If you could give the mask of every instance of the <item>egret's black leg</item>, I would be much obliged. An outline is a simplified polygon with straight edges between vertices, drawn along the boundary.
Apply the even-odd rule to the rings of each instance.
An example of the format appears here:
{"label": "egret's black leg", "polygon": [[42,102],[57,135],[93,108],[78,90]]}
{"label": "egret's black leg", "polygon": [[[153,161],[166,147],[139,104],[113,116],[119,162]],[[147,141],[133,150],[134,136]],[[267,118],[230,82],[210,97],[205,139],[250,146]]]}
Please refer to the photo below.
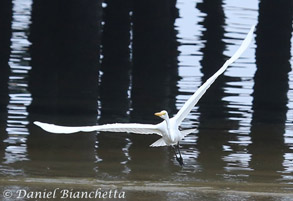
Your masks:
{"label": "egret's black leg", "polygon": [[177,156],[181,154],[178,153],[178,149],[177,146],[171,146],[173,147],[176,159],[179,163],[181,165],[183,165],[182,159],[179,159],[181,158]]}
{"label": "egret's black leg", "polygon": [[[176,145],[179,156],[179,158],[177,158],[177,160],[182,167],[184,165],[182,156],[180,150],[179,142],[178,141],[177,145]],[[176,155],[176,157],[177,157],[177,156]]]}

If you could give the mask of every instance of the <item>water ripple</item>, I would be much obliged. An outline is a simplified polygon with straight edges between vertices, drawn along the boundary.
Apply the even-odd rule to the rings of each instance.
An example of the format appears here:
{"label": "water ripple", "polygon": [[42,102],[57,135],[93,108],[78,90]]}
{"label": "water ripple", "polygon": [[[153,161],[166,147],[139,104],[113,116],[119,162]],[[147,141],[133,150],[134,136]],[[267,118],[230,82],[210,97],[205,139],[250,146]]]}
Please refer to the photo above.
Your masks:
{"label": "water ripple", "polygon": [[30,58],[28,54],[28,48],[31,44],[28,40],[28,32],[31,15],[31,8],[32,0],[27,0],[23,1],[17,0],[13,0],[13,16],[12,27],[11,50],[9,62],[11,72],[8,83],[9,91],[9,103],[7,107],[8,111],[7,127],[6,130],[8,134],[8,138],[4,141],[7,145],[5,152],[5,163],[13,163],[19,161],[28,160],[27,155],[27,147],[26,143],[29,132],[27,128],[28,123],[27,116],[28,118],[27,106],[31,105],[32,98],[27,89],[28,85],[27,76],[28,78],[28,73],[31,68],[29,64]]}

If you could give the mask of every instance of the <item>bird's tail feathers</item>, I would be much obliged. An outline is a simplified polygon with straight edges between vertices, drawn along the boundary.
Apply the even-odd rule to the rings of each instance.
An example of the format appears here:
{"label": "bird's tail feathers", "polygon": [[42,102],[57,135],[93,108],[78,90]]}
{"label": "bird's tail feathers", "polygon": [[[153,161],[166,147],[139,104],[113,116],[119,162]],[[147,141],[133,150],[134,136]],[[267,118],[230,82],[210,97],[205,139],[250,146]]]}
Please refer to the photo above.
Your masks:
{"label": "bird's tail feathers", "polygon": [[151,143],[150,147],[154,147],[167,146],[167,145],[163,139],[164,138],[160,138],[160,139],[156,141],[152,144]]}

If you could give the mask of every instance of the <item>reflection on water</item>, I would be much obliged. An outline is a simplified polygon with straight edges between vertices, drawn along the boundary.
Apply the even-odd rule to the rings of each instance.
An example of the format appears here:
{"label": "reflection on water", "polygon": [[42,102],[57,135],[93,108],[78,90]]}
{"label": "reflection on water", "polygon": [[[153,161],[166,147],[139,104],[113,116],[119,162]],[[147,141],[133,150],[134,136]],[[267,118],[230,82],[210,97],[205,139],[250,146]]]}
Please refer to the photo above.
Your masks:
{"label": "reflection on water", "polygon": [[[289,61],[290,57],[290,40],[292,36],[292,13],[292,9],[285,4],[275,4],[276,8],[285,11],[277,17],[272,17],[270,14],[272,11],[268,1],[259,3],[259,21],[256,34],[257,34],[256,41],[257,46],[256,51],[256,60],[257,70],[254,77],[254,86],[253,113],[250,133],[252,142],[249,147],[249,151],[252,155],[250,164],[257,176],[264,170],[271,175],[279,179],[283,177],[277,173],[284,171],[283,163],[285,154],[289,151],[288,147],[284,142],[284,129],[286,120],[287,106],[288,100],[287,95],[289,87],[288,84],[288,73],[291,69]],[[270,153],[270,160],[265,159],[257,153]],[[277,49],[284,53],[278,54],[273,51]],[[288,30],[288,32],[279,32],[279,30]],[[284,23],[279,23],[280,20]],[[263,51],[265,49],[268,51]]]}
{"label": "reflection on water", "polygon": [[[227,131],[229,124],[228,114],[226,104],[222,99],[225,95],[223,86],[224,87],[227,77],[224,75],[217,80],[209,90],[209,92],[198,102],[199,120],[198,132],[197,147],[199,153],[198,158],[198,162],[200,166],[200,169],[214,170],[214,173],[208,172],[203,176],[216,177],[220,175],[226,163],[222,158],[224,157],[222,146],[227,143],[229,135],[228,135]],[[201,38],[204,43],[204,47],[200,50],[203,53],[201,61],[201,71],[203,75],[201,79],[203,83],[218,70],[218,68],[226,61],[223,52],[226,44],[223,42],[224,32],[225,16],[222,5],[222,1],[218,1],[212,4],[207,1],[203,1],[202,3],[198,3],[197,7],[201,12],[206,14],[206,15],[201,23],[205,29],[202,33]],[[208,129],[212,127],[212,131]]]}
{"label": "reflection on water", "polygon": [[8,63],[8,62],[10,55],[10,47],[11,29],[12,7],[12,3],[8,1],[1,1],[0,6],[3,10],[0,14],[0,30],[2,30],[0,33],[0,53],[1,51],[0,58],[0,134],[0,154],[1,160],[0,158],[1,164],[4,159],[6,145],[5,145],[4,141],[7,137],[6,129],[7,113],[8,96],[8,74],[10,69]]}
{"label": "reflection on water", "polygon": [[[244,54],[249,55],[249,60],[245,57],[239,58],[238,62],[233,65],[233,68],[228,69],[226,75],[230,77],[225,86],[226,96],[222,99],[228,103],[226,106],[228,110],[230,122],[234,126],[230,126],[228,142],[224,144],[223,149],[226,153],[223,159],[226,163],[225,169],[230,174],[225,174],[226,179],[241,181],[245,181],[249,174],[251,174],[252,169],[249,165],[249,161],[251,160],[251,155],[246,148],[251,144],[250,130],[249,132],[252,114],[252,99],[251,95],[253,91],[253,84],[251,81],[255,71],[254,50],[255,46],[251,43],[251,49]],[[253,1],[249,1],[243,4],[244,5],[238,4],[234,1],[228,1],[226,7],[226,25],[231,25],[226,28],[227,31],[225,40],[228,42],[226,52],[225,54],[232,51],[240,42],[240,38],[245,35],[245,31],[239,27],[239,23],[234,22],[242,22],[247,25],[255,23],[255,18],[257,18],[257,2]],[[240,7],[247,11],[244,13],[239,11]],[[234,41],[230,45],[229,41]]]}
{"label": "reflection on water", "polygon": [[[177,93],[176,81],[178,77],[177,73],[176,46],[174,24],[174,15],[176,15],[176,10],[174,2],[162,1],[158,4],[156,0],[142,2],[134,1],[133,8],[133,44],[132,48],[133,58],[132,81],[131,94],[131,104],[132,110],[130,114],[132,122],[157,123],[161,121],[158,117],[154,116],[154,113],[166,108],[173,115],[175,108],[175,97]],[[130,178],[142,178],[140,166],[144,167],[145,171],[149,171],[155,173],[149,177],[152,179],[158,177],[160,173],[155,171],[159,167],[164,169],[164,175],[169,173],[170,169],[169,166],[171,158],[173,154],[172,150],[166,149],[160,152],[156,149],[150,149],[148,146],[159,138],[156,136],[138,136],[132,135],[129,137],[132,142],[129,152],[131,159],[129,163],[131,170]],[[152,159],[152,167],[149,169],[146,168]],[[155,4],[158,5],[154,8],[149,5]],[[134,162],[135,161],[140,161],[140,165]]]}
{"label": "reflection on water", "polygon": [[11,51],[9,60],[10,72],[8,84],[9,94],[9,101],[7,108],[8,114],[6,131],[9,137],[4,142],[6,143],[5,158],[5,163],[14,163],[18,161],[28,160],[27,155],[27,145],[26,143],[29,132],[27,126],[29,124],[27,108],[31,103],[31,95],[27,89],[28,85],[27,78],[29,70],[31,70],[29,63],[31,59],[28,50],[30,43],[28,40],[28,31],[31,20],[30,18],[31,14],[31,6],[32,2],[30,0],[22,1],[14,0],[12,8],[12,22],[11,27],[12,31],[11,40]]}
{"label": "reflection on water", "polygon": [[[130,55],[130,42],[131,17],[130,15],[131,5],[123,1],[109,0],[106,7],[104,9],[103,28],[102,47],[102,60],[101,69],[102,73],[100,83],[100,100],[99,98],[100,104],[99,106],[101,111],[99,121],[100,124],[106,123],[123,122],[129,121],[130,103],[129,97],[130,95],[130,72],[131,68]],[[129,148],[132,143],[127,135],[117,136],[116,134],[100,133],[97,137],[96,146],[96,150],[98,166],[95,168],[99,175],[104,175],[108,176],[116,172],[114,175],[128,174],[130,170],[128,163],[131,159],[129,152]]]}
{"label": "reflection on water", "polygon": [[[109,188],[116,180],[116,185],[129,191],[127,200],[135,200],[138,194],[144,198],[148,195],[157,200],[176,200],[180,198],[206,200],[249,200],[253,198],[261,200],[289,200],[293,182],[292,81],[292,14],[293,7],[288,0],[283,2],[249,0],[241,2],[229,0],[208,1],[204,0],[190,1],[123,1],[107,0],[103,2],[74,0],[70,2],[30,0],[3,1],[3,7],[8,18],[0,18],[0,26],[4,31],[0,33],[0,62],[1,68],[0,103],[1,147],[0,160],[1,190],[12,184],[16,189],[23,186],[33,189],[39,189],[38,183],[47,188],[66,183],[74,186],[77,177],[81,178],[79,185],[87,189],[94,185],[103,185]],[[156,140],[156,136],[150,136],[110,133],[98,133],[66,135],[51,135],[30,124],[31,121],[37,120],[68,125],[92,125],[98,123],[127,122],[155,123],[161,121],[152,114],[165,108],[173,115],[203,82],[216,71],[239,46],[252,24],[257,24],[256,39],[246,52],[217,80],[183,123],[182,128],[198,127],[197,131],[184,139],[181,144],[185,167],[179,166],[170,147],[152,148],[147,147]],[[229,188],[233,190],[226,195],[221,192]],[[25,178],[32,178],[26,186]],[[280,9],[279,15],[271,15]],[[266,198],[264,192],[271,192]],[[8,176],[16,181],[7,180]],[[148,191],[144,195],[141,190]]]}
{"label": "reflection on water", "polygon": [[32,16],[32,23],[30,27],[30,40],[32,43],[30,50],[32,56],[30,77],[29,81],[30,85],[29,87],[33,97],[33,102],[29,109],[32,114],[40,114],[55,115],[55,121],[66,122],[65,118],[61,118],[59,114],[66,114],[72,116],[91,114],[93,115],[93,123],[96,123],[96,119],[98,88],[98,79],[97,79],[99,63],[99,47],[100,41],[99,34],[100,30],[99,17],[99,10],[101,6],[99,1],[93,2],[89,0],[81,3],[77,0],[72,1],[70,10],[67,6],[67,2],[54,1],[46,2],[36,0],[33,5]]}
{"label": "reflection on water", "polygon": [[[76,0],[70,2],[71,6],[69,10],[67,3],[53,0],[48,2],[38,1],[34,1],[32,15],[32,23],[30,29],[30,39],[32,43],[30,50],[32,57],[31,63],[32,69],[30,73],[29,86],[33,99],[32,103],[29,108],[30,114],[30,120],[41,119],[44,121],[59,122],[59,124],[71,124],[92,125],[97,123],[98,97],[98,78],[100,33],[100,17],[101,1],[82,1]],[[95,147],[95,142],[96,138],[93,134],[85,135],[74,135],[69,138],[65,136],[45,135],[36,131],[36,127],[32,127],[28,139],[28,154],[32,162],[27,165],[36,175],[42,175],[43,170],[49,175],[62,175],[60,169],[70,169],[70,174],[77,174],[82,169],[86,174],[95,175],[95,166],[94,162],[96,158]],[[41,159],[42,163],[37,163],[30,167],[31,164]],[[77,161],[84,161],[85,166]],[[54,15],[52,16],[52,9],[54,9]],[[82,176],[83,172],[78,175]]]}

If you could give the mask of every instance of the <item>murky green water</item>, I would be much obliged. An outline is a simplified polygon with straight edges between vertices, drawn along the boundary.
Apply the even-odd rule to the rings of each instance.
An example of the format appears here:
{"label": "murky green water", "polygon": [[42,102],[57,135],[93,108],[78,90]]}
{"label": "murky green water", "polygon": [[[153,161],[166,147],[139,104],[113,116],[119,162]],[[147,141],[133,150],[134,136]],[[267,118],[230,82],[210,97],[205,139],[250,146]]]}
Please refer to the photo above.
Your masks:
{"label": "murky green water", "polygon": [[[212,2],[204,1],[176,1],[169,2],[149,1],[143,2],[119,1],[73,1],[69,3],[52,0],[48,2],[27,0],[6,1],[2,3],[0,45],[0,99],[0,200],[98,200],[104,198],[108,200],[230,200],[277,200],[284,201],[293,200],[293,170],[292,65],[292,6],[289,2],[261,1],[251,0],[243,2],[229,0]],[[185,165],[181,167],[175,159],[173,149],[169,147],[155,148],[149,147],[158,137],[150,135],[146,136],[121,133],[80,133],[69,135],[58,135],[50,134],[33,125],[34,120],[72,126],[120,122],[159,123],[160,119],[152,114],[165,108],[171,115],[175,114],[194,91],[232,55],[253,24],[257,24],[255,39],[249,48],[213,85],[183,123],[182,128],[198,128],[196,132],[186,137],[180,144]]]}

